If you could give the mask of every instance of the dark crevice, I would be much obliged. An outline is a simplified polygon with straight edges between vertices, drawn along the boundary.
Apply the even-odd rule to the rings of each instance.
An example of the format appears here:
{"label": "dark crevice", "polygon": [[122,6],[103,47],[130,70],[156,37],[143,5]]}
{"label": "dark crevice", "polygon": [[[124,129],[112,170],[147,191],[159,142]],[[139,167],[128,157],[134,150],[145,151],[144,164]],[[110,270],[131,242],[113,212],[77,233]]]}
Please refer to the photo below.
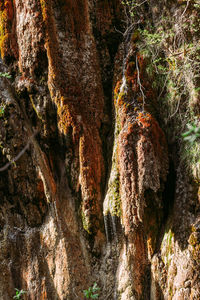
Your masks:
{"label": "dark crevice", "polygon": [[[103,155],[105,164],[105,173],[104,180],[102,184],[102,188],[103,194],[105,194],[106,186],[109,177],[111,166],[112,156],[112,152],[114,141],[114,120],[115,116],[114,115],[112,99],[113,99],[113,86],[114,66],[114,62],[110,55],[109,59],[110,63],[105,68],[103,65],[103,58],[100,57],[101,74],[102,80],[102,84],[104,95],[104,116],[105,116],[100,129],[100,136],[102,141],[102,145]],[[121,41],[119,38],[116,42],[116,49],[115,47],[110,51],[113,51],[112,55],[115,56],[116,52]],[[107,45],[103,46],[108,47],[108,43]],[[98,51],[100,51],[97,46]],[[106,71],[106,76],[105,74]]]}
{"label": "dark crevice", "polygon": [[169,163],[169,170],[166,183],[165,186],[162,197],[163,199],[163,206],[164,204],[163,211],[164,211],[163,218],[163,224],[165,224],[173,208],[173,206],[175,198],[176,179],[176,172],[174,166],[174,164],[172,160],[170,160]]}
{"label": "dark crevice", "polygon": [[108,214],[104,216],[105,233],[106,233],[107,242],[110,243],[114,240],[119,241],[122,231],[120,219],[120,217],[116,216],[112,216],[109,212]]}
{"label": "dark crevice", "polygon": [[163,208],[163,212],[162,223],[160,227],[157,244],[156,247],[156,252],[159,252],[165,231],[166,231],[166,226],[169,219],[173,210],[174,203],[175,199],[176,179],[176,173],[173,161],[171,159],[169,162],[169,170],[166,183],[165,182],[165,187],[163,193],[162,192]]}
{"label": "dark crevice", "polygon": [[48,63],[47,52],[45,51],[40,51],[37,56],[38,59],[36,60],[39,62],[37,66],[35,67],[34,72],[34,76],[35,74],[36,78],[38,78],[47,82],[47,75],[46,70],[48,70]]}

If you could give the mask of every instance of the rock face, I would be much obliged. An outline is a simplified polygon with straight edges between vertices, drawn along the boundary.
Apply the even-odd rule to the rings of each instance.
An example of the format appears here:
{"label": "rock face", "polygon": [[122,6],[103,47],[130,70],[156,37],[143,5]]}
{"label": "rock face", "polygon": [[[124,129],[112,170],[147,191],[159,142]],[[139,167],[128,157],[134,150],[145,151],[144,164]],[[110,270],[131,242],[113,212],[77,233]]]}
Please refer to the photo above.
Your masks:
{"label": "rock face", "polygon": [[[131,300],[188,299],[200,299],[200,204],[199,187],[200,177],[198,129],[200,108],[199,101],[200,65],[199,42],[199,24],[198,19],[200,7],[197,1],[136,1],[124,4],[119,0],[26,0],[2,0],[0,6],[0,170],[0,300],[11,300],[15,294],[15,288],[26,290],[25,299],[84,299],[83,292],[96,282],[100,288],[99,299]],[[189,142],[182,139],[186,123],[190,124]]]}

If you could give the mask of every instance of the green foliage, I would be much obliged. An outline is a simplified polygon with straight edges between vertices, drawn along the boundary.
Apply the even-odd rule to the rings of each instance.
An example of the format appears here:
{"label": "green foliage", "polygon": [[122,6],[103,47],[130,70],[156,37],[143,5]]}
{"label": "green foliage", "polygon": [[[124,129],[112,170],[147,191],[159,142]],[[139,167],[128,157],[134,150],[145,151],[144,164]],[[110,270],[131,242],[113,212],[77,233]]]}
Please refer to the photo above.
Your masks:
{"label": "green foliage", "polygon": [[0,117],[2,117],[4,115],[5,111],[5,105],[1,105],[0,108]]}
{"label": "green foliage", "polygon": [[[125,32],[132,33],[132,38],[135,32],[139,32],[139,38],[130,40],[146,61],[146,71],[153,88],[157,95],[158,110],[163,121],[163,125],[169,140],[176,140],[180,147],[180,156],[189,174],[192,171],[193,176],[200,178],[200,123],[196,122],[199,117],[199,108],[200,86],[199,88],[200,52],[199,36],[200,26],[200,20],[199,16],[200,4],[199,0],[182,0],[181,4],[174,8],[179,13],[172,15],[168,11],[167,1],[160,1],[164,4],[161,12],[161,6],[155,2],[155,8],[151,1],[135,0],[121,0],[125,8],[127,28]],[[144,23],[145,14],[144,3],[148,4],[157,17],[153,22],[147,17]],[[183,131],[187,123],[187,130]]]}
{"label": "green foliage", "polygon": [[22,290],[24,289],[18,290],[20,289],[15,288],[16,292],[16,294],[13,298],[13,299],[17,299],[21,300],[22,295],[27,293],[27,291]]}
{"label": "green foliage", "polygon": [[0,72],[0,77],[4,77],[9,79],[13,77],[9,74],[11,73],[4,73]]}
{"label": "green foliage", "polygon": [[98,299],[99,295],[100,288],[98,286],[96,282],[95,282],[92,287],[89,287],[88,290],[84,290],[83,292],[85,297],[88,299]]}
{"label": "green foliage", "polygon": [[195,0],[194,3],[195,1],[194,6],[196,9],[200,9],[200,5],[199,0]]}
{"label": "green foliage", "polygon": [[199,141],[200,135],[200,127],[197,118],[193,119],[186,125],[187,127],[187,131],[185,131],[182,135],[183,139],[186,143],[185,142],[182,146],[181,157],[183,162],[186,167],[190,173],[194,176],[195,180],[200,180],[200,145]]}
{"label": "green foliage", "polygon": [[143,37],[145,40],[146,44],[150,46],[150,45],[154,46],[152,45],[157,45],[162,42],[165,36],[165,32],[161,30],[161,31],[152,32],[146,29],[142,30],[140,30],[140,33],[142,33]]}
{"label": "green foliage", "polygon": [[124,6],[128,7],[129,12],[131,17],[134,17],[135,13],[135,9],[137,6],[137,4],[135,0],[122,0],[121,2]]}
{"label": "green foliage", "polygon": [[192,144],[200,137],[200,127],[198,127],[196,123],[193,123],[185,125],[187,126],[188,130],[182,134],[183,139],[188,142]]}
{"label": "green foliage", "polygon": [[124,6],[125,7],[126,15],[131,23],[136,20],[134,19],[137,18],[141,18],[142,12],[142,10],[141,10],[144,3],[148,2],[148,0],[139,0],[141,1],[135,0],[121,0],[121,2]]}

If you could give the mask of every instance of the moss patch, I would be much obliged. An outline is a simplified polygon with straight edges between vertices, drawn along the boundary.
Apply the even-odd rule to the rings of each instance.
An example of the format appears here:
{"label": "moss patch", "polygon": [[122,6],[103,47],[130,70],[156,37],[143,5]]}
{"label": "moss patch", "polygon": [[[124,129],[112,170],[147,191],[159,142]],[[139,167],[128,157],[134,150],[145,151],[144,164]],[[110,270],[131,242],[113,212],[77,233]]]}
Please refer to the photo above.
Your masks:
{"label": "moss patch", "polygon": [[161,246],[161,250],[162,260],[168,268],[171,262],[171,257],[173,253],[174,238],[174,234],[170,228],[169,231],[164,234],[163,240]]}

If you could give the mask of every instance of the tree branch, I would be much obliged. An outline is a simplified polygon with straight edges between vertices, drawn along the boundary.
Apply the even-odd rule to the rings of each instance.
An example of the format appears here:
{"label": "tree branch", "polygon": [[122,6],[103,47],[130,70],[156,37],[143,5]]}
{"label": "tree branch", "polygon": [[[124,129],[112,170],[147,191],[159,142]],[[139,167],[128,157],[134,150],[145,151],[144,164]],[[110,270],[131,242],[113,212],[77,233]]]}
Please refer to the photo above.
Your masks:
{"label": "tree branch", "polygon": [[32,142],[32,140],[34,137],[38,132],[37,130],[30,138],[25,147],[19,152],[17,156],[16,156],[10,161],[2,167],[0,168],[0,172],[2,172],[8,169],[10,165],[17,161],[26,151],[29,147],[29,146]]}
{"label": "tree branch", "polygon": [[136,63],[137,75],[137,79],[140,89],[143,99],[143,110],[144,112],[145,97],[144,93],[142,89],[143,87],[140,80],[140,74],[139,70],[138,61],[137,54],[136,57]]}

